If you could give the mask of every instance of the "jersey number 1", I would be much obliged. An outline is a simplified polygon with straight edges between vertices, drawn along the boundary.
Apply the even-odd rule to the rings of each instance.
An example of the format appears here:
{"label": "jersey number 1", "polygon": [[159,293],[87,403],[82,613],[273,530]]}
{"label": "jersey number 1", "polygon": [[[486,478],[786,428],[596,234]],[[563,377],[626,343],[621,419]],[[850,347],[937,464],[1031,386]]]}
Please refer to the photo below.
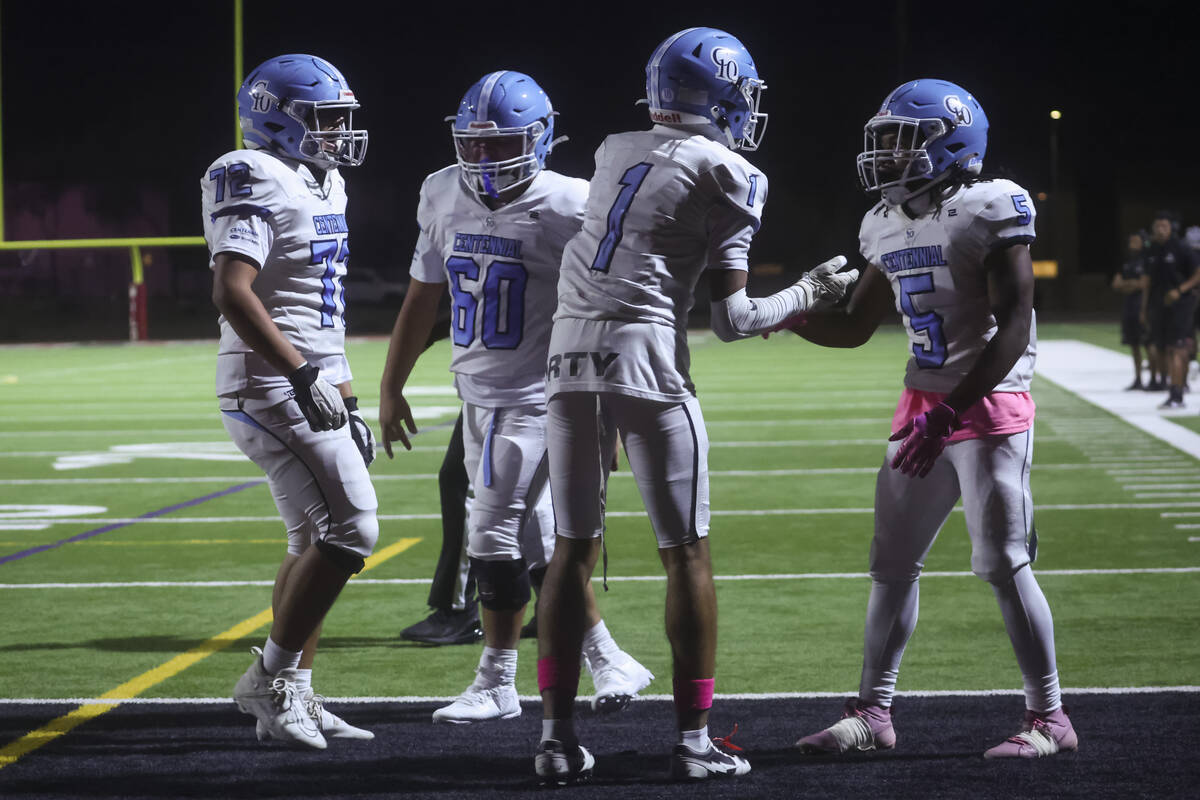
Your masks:
{"label": "jersey number 1", "polygon": [[599,246],[590,268],[607,274],[616,247],[623,237],[623,222],[634,197],[653,165],[642,161],[626,170],[619,181],[622,188],[615,199],[607,215],[607,231]]}

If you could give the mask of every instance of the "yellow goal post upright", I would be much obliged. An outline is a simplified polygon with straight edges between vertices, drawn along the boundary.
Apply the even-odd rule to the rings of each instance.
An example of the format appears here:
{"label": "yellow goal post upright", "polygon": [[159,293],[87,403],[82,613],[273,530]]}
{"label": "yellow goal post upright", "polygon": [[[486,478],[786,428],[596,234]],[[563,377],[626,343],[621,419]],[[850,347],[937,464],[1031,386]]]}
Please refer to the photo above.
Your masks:
{"label": "yellow goal post upright", "polygon": [[[129,337],[131,341],[144,341],[148,339],[147,300],[144,282],[144,266],[141,249],[147,247],[205,246],[207,241],[201,236],[145,237],[126,237],[8,241],[4,221],[4,192],[2,124],[0,124],[0,252],[45,249],[89,249],[128,248],[130,256],[129,313]],[[233,0],[235,149],[241,149],[241,134],[237,111],[236,94],[243,79],[243,0]],[[0,75],[0,100],[2,96],[2,75]],[[0,31],[0,46],[3,41],[2,29]],[[4,106],[0,102],[0,117]]]}

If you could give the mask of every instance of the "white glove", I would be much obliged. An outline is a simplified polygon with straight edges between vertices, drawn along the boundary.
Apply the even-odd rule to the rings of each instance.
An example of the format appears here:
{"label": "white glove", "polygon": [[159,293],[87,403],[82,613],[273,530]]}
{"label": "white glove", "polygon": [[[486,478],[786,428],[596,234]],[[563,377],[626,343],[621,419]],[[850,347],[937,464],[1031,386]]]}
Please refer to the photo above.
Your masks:
{"label": "white glove", "polygon": [[287,377],[293,388],[293,396],[309,424],[312,431],[335,430],[344,426],[347,421],[347,411],[343,400],[337,389],[319,377],[319,371],[317,367],[307,363],[292,372]]}
{"label": "white glove", "polygon": [[845,257],[839,255],[819,265],[806,273],[794,284],[805,296],[807,302],[801,307],[801,311],[818,311],[832,307],[845,296],[849,288],[859,278],[859,272],[856,268],[845,272],[837,272],[848,263]]}

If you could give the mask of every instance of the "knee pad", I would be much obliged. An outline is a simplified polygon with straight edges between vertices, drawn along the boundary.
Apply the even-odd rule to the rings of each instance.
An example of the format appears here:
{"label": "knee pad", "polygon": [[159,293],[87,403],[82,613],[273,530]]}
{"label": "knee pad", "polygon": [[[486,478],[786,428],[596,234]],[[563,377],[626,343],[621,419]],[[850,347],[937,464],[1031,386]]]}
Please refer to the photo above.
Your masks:
{"label": "knee pad", "polygon": [[470,571],[476,583],[481,605],[486,609],[494,611],[513,611],[520,610],[529,602],[531,595],[531,585],[529,572],[523,559],[499,561],[486,561],[472,557]]}
{"label": "knee pad", "polygon": [[348,519],[330,525],[325,535],[322,539],[362,558],[369,556],[373,551],[379,536],[379,527],[375,509],[356,511]]}
{"label": "knee pad", "polygon": [[322,554],[338,567],[351,575],[356,574],[363,569],[365,562],[364,558],[339,546],[332,544],[325,540],[319,540],[314,544]]}

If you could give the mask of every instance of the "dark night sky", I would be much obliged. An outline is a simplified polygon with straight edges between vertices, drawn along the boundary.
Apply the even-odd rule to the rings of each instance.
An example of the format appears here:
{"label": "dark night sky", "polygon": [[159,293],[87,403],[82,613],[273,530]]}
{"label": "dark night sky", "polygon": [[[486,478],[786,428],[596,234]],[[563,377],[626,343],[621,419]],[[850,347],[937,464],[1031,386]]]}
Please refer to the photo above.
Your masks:
{"label": "dark night sky", "polygon": [[[1188,223],[1200,223],[1200,161],[1189,151],[1195,128],[1197,36],[1183,24],[1185,4],[1099,4],[1085,15],[1051,2],[957,5],[911,1],[822,4],[719,3],[573,3],[420,4],[420,13],[389,5],[245,0],[245,67],[284,52],[316,52],[341,67],[364,106],[355,122],[371,131],[366,165],[348,172],[356,262],[398,275],[406,273],[415,231],[413,217],[421,177],[453,160],[444,116],[453,112],[463,91],[483,73],[503,67],[529,72],[542,84],[561,113],[558,129],[572,138],[552,158],[552,167],[567,174],[590,177],[593,151],[607,133],[647,127],[644,112],[632,104],[643,95],[644,63],[657,42],[677,29],[698,24],[725,28],[746,42],[769,86],[763,107],[772,117],[763,149],[749,156],[771,179],[771,195],[752,258],[804,269],[835,252],[854,251],[857,225],[869,201],[858,191],[853,161],[862,144],[861,126],[887,92],[904,78],[942,77],[964,85],[981,101],[991,121],[987,168],[1004,167],[1035,193],[1050,190],[1049,109],[1063,109],[1059,132],[1060,184],[1077,199],[1081,270],[1107,271],[1129,225],[1161,205],[1178,207]],[[233,146],[232,2],[118,3],[101,4],[3,3],[0,19],[3,53],[3,139],[7,210],[22,204],[18,182],[98,184],[113,210],[135,202],[134,186],[152,184],[170,199],[168,235],[194,235],[200,231],[198,180],[209,161]]]}

